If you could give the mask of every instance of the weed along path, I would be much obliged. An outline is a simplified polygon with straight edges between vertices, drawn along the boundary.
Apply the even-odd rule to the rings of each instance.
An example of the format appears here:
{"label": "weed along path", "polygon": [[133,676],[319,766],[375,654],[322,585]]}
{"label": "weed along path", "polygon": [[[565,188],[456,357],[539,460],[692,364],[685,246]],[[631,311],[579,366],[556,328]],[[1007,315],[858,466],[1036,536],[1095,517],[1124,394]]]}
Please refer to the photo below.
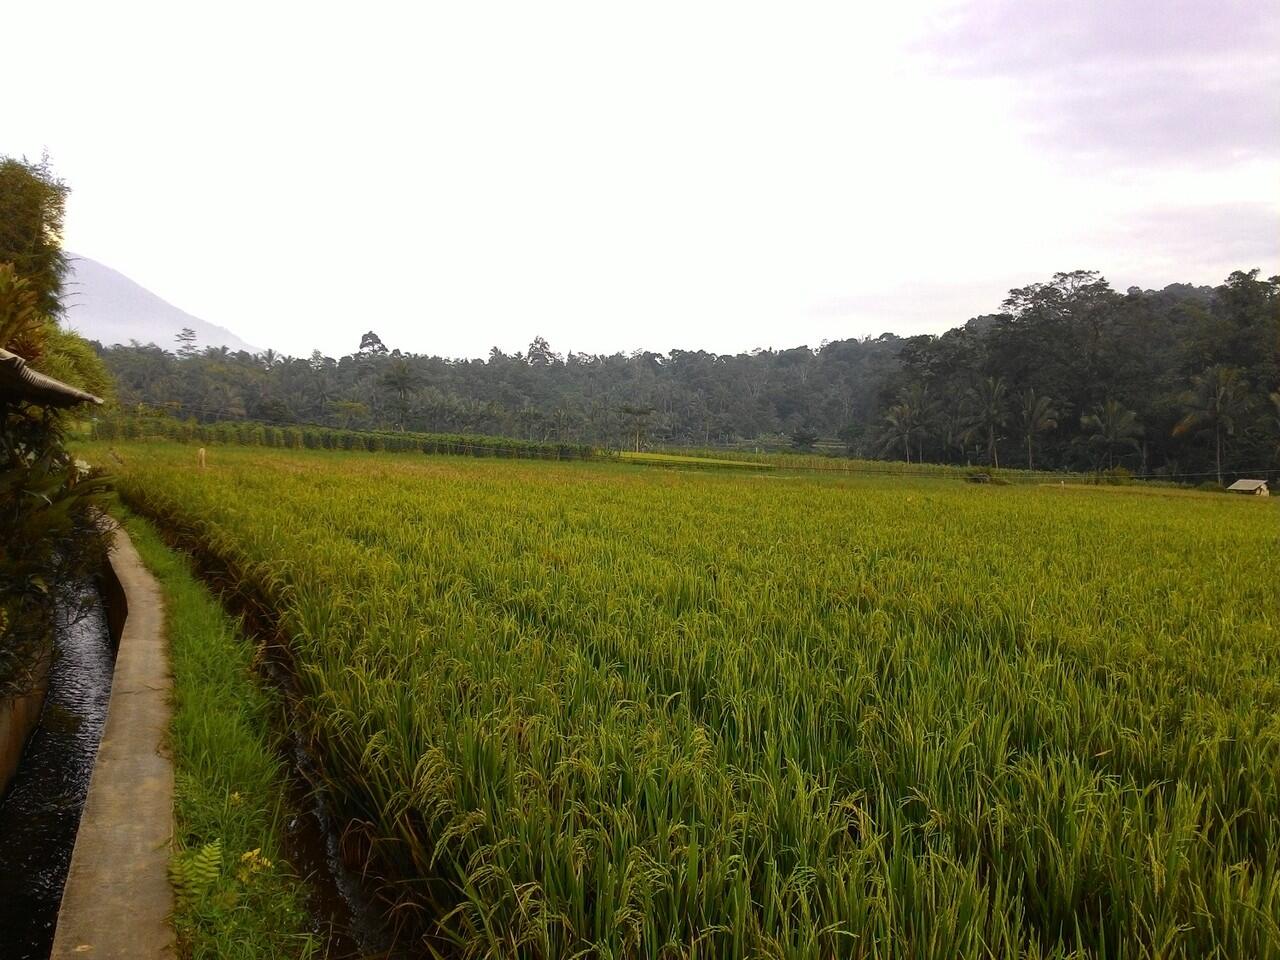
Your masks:
{"label": "weed along path", "polygon": [[135,960],[174,957],[172,926],[173,897],[167,874],[173,837],[173,766],[165,747],[170,721],[171,678],[161,595],[156,581],[144,567],[126,532],[116,529],[111,564],[128,608],[119,643],[106,721],[68,873],[51,955],[54,960]]}

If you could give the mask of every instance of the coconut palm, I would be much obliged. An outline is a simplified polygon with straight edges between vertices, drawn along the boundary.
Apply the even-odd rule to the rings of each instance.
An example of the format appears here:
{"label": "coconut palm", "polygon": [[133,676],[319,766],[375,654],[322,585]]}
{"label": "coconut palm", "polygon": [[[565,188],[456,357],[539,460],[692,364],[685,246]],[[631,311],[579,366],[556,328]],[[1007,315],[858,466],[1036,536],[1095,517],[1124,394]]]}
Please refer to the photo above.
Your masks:
{"label": "coconut palm", "polygon": [[1270,393],[1269,398],[1273,406],[1273,413],[1274,417],[1272,424],[1275,428],[1277,440],[1275,453],[1278,459],[1280,459],[1280,391]]}
{"label": "coconut palm", "polygon": [[1034,470],[1033,444],[1035,437],[1053,430],[1058,426],[1057,413],[1050,398],[1036,394],[1034,388],[1030,388],[1020,396],[1019,423],[1026,442],[1028,470]]}
{"label": "coconut palm", "polygon": [[906,463],[911,464],[911,444],[918,431],[915,411],[907,403],[898,403],[889,407],[884,414],[881,441],[884,451],[895,449],[900,445],[904,452]]}
{"label": "coconut palm", "polygon": [[931,397],[927,385],[919,382],[914,382],[899,394],[899,402],[909,408],[914,425],[914,433],[917,451],[917,462],[923,462],[923,443],[926,438],[935,434],[938,427],[938,407]]}
{"label": "coconut palm", "polygon": [[1007,397],[1007,386],[1001,377],[986,377],[967,392],[966,401],[969,427],[973,434],[985,440],[989,459],[993,467],[999,468],[997,442],[999,438],[998,433],[1008,422]]}
{"label": "coconut palm", "polygon": [[1108,470],[1113,467],[1115,451],[1129,448],[1138,449],[1138,438],[1143,434],[1143,429],[1137,418],[1137,413],[1114,399],[1109,399],[1094,408],[1093,412],[1081,417],[1081,427],[1090,433],[1088,438],[1091,444],[1102,447],[1105,452]]}
{"label": "coconut palm", "polygon": [[395,358],[381,378],[381,385],[390,392],[394,398],[398,429],[404,431],[410,403],[410,397],[419,389],[419,379],[411,366],[403,359]]}
{"label": "coconut palm", "polygon": [[1223,483],[1222,459],[1226,438],[1234,436],[1237,418],[1241,412],[1245,401],[1246,387],[1237,368],[1215,365],[1193,378],[1193,389],[1183,397],[1188,411],[1173,429],[1173,436],[1180,436],[1190,432],[1212,430],[1214,437],[1216,472],[1219,485]]}

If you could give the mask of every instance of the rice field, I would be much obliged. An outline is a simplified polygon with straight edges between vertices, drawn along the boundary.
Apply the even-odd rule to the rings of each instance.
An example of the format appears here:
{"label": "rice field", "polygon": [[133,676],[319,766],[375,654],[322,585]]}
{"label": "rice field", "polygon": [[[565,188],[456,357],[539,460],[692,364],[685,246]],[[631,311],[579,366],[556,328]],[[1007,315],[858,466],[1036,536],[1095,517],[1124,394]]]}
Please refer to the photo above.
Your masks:
{"label": "rice field", "polygon": [[776,469],[774,464],[741,459],[727,459],[708,456],[661,452],[640,451],[619,451],[615,457],[622,462],[645,465],[682,468],[757,470],[767,470]]}
{"label": "rice field", "polygon": [[274,609],[296,668],[303,730],[346,822],[351,855],[366,861],[413,952],[472,957],[890,957],[1280,957],[1280,509],[1252,498],[1029,486],[992,487],[929,479],[642,470],[614,464],[497,461],[219,447],[202,473],[186,446],[119,445],[118,485],[128,504],[188,538]]}

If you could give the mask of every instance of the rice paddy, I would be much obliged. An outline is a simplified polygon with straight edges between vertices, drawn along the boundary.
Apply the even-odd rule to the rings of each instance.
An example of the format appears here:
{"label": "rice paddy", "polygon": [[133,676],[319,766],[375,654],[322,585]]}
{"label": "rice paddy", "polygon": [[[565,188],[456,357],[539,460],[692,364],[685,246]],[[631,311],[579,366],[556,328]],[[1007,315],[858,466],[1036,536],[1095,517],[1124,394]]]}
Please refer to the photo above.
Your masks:
{"label": "rice paddy", "polygon": [[474,957],[1280,957],[1280,512],[1258,499],[1033,486],[996,487],[933,479],[639,470],[615,464],[498,461],[216,447],[204,472],[187,446],[119,444],[118,486],[126,500],[233,572],[243,590],[271,606],[295,667],[304,731],[345,820],[351,854],[367,864],[411,949]]}

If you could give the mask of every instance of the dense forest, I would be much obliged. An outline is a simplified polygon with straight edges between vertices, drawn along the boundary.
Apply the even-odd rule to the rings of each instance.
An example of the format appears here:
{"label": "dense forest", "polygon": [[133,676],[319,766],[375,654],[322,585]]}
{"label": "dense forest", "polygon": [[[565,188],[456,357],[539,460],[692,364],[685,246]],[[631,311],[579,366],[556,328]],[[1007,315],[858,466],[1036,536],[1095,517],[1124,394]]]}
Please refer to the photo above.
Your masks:
{"label": "dense forest", "polygon": [[275,424],[316,424],[343,428],[465,432],[613,446],[767,444],[806,447],[834,441],[853,455],[915,461],[1129,471],[1141,475],[1222,478],[1238,473],[1280,470],[1280,278],[1262,279],[1257,270],[1235,272],[1218,288],[1176,284],[1157,291],[1116,291],[1095,271],[1075,271],[1011,292],[998,313],[977,317],[939,336],[883,336],[732,355],[680,350],[607,355],[557,354],[541,337],[515,355],[494,348],[486,359],[457,360],[390,350],[372,330],[364,335],[355,353],[336,359],[315,353],[306,358],[202,348],[187,331],[170,348],[136,344],[102,349],[124,405],[140,404],[201,421],[247,418]]}

